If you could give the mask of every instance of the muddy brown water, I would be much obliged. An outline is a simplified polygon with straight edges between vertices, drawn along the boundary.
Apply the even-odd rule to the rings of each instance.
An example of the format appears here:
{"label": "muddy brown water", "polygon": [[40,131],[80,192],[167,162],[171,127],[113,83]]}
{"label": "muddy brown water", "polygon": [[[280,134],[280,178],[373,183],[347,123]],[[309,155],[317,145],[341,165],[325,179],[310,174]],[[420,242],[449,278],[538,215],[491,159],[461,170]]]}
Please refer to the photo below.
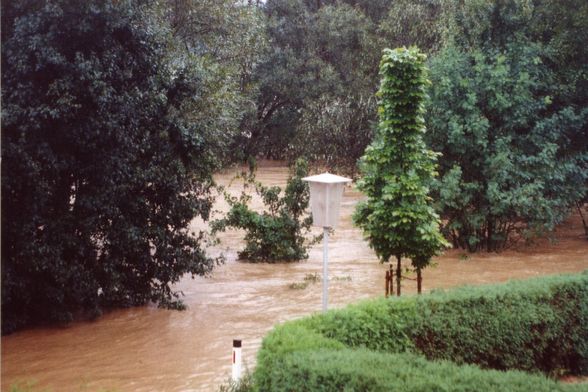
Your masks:
{"label": "muddy brown water", "polygon": [[[176,286],[185,293],[184,301],[190,307],[184,312],[169,311],[150,306],[110,312],[94,322],[78,322],[65,327],[31,329],[2,337],[1,372],[2,391],[8,391],[10,385],[21,380],[34,380],[39,388],[47,388],[53,391],[92,391],[111,388],[120,391],[213,391],[230,376],[232,339],[243,339],[243,355],[246,366],[252,368],[263,336],[277,323],[311,314],[321,310],[321,283],[311,284],[305,289],[290,289],[289,284],[302,282],[307,274],[321,274],[322,248],[319,243],[311,249],[308,261],[290,264],[248,264],[236,260],[236,253],[243,244],[241,231],[223,233],[221,244],[212,249],[212,253],[224,252],[227,262],[216,269],[210,278],[184,279]],[[481,284],[557,273],[582,271],[588,268],[588,242],[582,238],[580,217],[574,216],[555,232],[556,241],[540,240],[530,246],[524,246],[498,254],[473,254],[464,260],[464,252],[452,250],[435,259],[437,266],[424,271],[424,291],[467,284]],[[330,307],[340,307],[359,300],[383,295],[386,265],[379,264],[358,229],[351,225],[351,215],[354,207],[362,195],[347,187],[342,204],[340,226],[331,237],[329,247]],[[259,170],[258,179],[267,185],[284,185],[287,177],[287,168],[266,164]],[[237,195],[241,187],[238,182],[230,183],[234,170],[217,176],[217,180]],[[403,293],[410,295],[416,292],[415,282],[407,281],[403,283]],[[206,226],[201,222],[194,222],[192,226],[196,229]],[[227,208],[219,202],[219,210]]]}

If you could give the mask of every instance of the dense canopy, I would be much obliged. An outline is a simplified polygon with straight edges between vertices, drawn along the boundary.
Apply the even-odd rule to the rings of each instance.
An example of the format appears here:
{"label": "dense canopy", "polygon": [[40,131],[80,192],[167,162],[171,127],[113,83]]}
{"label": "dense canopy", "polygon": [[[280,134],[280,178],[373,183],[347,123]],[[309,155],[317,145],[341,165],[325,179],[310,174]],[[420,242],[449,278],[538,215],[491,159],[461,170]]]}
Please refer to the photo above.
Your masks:
{"label": "dense canopy", "polygon": [[97,315],[103,307],[136,305],[154,301],[166,306],[181,307],[172,284],[185,274],[207,274],[216,262],[206,254],[206,234],[190,232],[189,225],[194,218],[208,219],[214,198],[212,174],[218,169],[251,156],[287,160],[308,159],[311,169],[319,167],[358,176],[358,161],[378,132],[378,65],[384,48],[417,46],[426,57],[432,83],[426,87],[426,115],[419,119],[425,149],[439,151],[438,174],[423,182],[432,199],[429,206],[441,217],[441,231],[457,248],[498,251],[516,241],[549,232],[567,217],[574,206],[587,214],[588,145],[588,3],[584,0],[471,0],[278,0],[256,1],[228,0],[92,0],[2,1],[2,329],[5,333],[25,325]]}

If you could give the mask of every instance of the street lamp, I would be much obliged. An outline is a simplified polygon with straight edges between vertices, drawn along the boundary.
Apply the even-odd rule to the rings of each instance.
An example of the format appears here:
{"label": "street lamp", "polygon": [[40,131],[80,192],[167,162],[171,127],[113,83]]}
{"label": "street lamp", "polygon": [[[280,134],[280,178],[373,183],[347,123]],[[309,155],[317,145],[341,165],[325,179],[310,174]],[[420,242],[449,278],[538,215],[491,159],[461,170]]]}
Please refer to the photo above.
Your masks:
{"label": "street lamp", "polygon": [[302,180],[308,182],[310,187],[310,200],[313,223],[314,226],[323,227],[324,232],[323,241],[323,290],[322,307],[323,311],[327,311],[328,297],[328,250],[329,228],[334,228],[338,225],[340,204],[344,189],[344,184],[352,181],[351,179],[327,173],[303,178]]}

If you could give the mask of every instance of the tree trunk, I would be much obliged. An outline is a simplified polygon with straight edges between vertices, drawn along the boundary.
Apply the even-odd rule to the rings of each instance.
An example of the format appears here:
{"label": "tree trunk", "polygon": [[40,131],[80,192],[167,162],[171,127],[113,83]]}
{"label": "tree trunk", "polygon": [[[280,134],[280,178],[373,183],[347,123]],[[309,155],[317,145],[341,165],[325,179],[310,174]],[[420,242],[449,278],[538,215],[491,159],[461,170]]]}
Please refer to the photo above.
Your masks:
{"label": "tree trunk", "polygon": [[389,291],[392,296],[394,292],[394,285],[393,281],[394,277],[393,265],[391,262],[389,265],[389,273],[390,277],[389,284],[390,289]]}
{"label": "tree trunk", "polygon": [[486,242],[487,252],[491,252],[493,250],[492,247],[492,238],[494,233],[493,232],[493,223],[490,217],[487,217],[487,225]]}
{"label": "tree trunk", "polygon": [[401,294],[401,256],[399,255],[396,256],[397,260],[396,278],[397,284],[397,289],[396,287],[397,292],[397,296],[400,296]]}
{"label": "tree trunk", "polygon": [[588,239],[588,225],[582,212],[582,207],[583,207],[581,202],[577,202],[576,205],[582,221],[585,233],[586,239]]}
{"label": "tree trunk", "polygon": [[417,268],[417,290],[418,294],[421,294],[422,292],[422,272],[421,268]]}

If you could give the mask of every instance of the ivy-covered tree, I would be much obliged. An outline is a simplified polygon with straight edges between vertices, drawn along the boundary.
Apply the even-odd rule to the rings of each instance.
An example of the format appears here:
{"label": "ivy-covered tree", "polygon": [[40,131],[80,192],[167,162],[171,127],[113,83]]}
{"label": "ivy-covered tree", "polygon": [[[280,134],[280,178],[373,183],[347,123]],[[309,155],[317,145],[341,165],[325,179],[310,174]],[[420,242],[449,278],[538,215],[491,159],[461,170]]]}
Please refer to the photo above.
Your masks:
{"label": "ivy-covered tree", "polygon": [[423,139],[425,128],[423,116],[426,95],[425,87],[428,82],[425,65],[425,56],[414,48],[385,49],[380,66],[381,82],[379,92],[379,126],[374,142],[368,147],[361,163],[362,178],[358,182],[358,188],[366,194],[367,200],[359,204],[354,214],[354,223],[364,230],[364,235],[382,262],[388,262],[393,255],[396,259],[397,295],[401,293],[401,261],[403,257],[410,258],[417,273],[418,291],[421,292],[421,272],[430,262],[431,258],[448,245],[439,230],[440,221],[432,206],[432,200],[429,195],[429,186],[436,174],[435,169],[436,153],[428,149]]}
{"label": "ivy-covered tree", "polygon": [[187,109],[206,101],[210,71],[203,64],[169,58],[169,29],[152,10],[139,1],[40,1],[2,2],[2,332],[9,332],[21,326],[40,322],[67,321],[80,312],[99,314],[102,306],[129,306],[157,300],[162,305],[181,306],[171,285],[186,273],[205,274],[213,269],[214,261],[205,255],[200,238],[189,232],[187,226],[194,217],[208,218],[212,200],[210,191],[217,150],[222,147],[211,128],[215,123],[214,117],[186,120]]}

